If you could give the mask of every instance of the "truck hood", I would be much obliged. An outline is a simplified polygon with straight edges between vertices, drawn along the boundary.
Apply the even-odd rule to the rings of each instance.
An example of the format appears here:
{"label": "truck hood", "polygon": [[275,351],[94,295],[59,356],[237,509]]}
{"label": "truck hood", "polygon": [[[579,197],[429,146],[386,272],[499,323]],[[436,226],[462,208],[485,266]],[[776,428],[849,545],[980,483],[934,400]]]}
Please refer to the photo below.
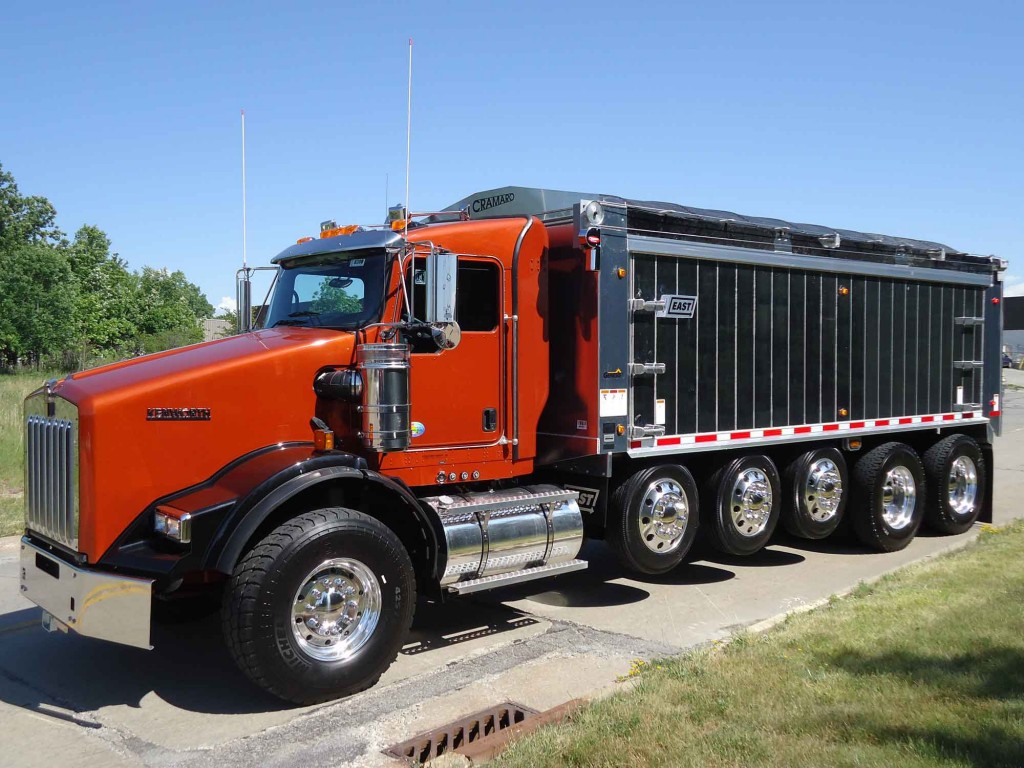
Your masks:
{"label": "truck hood", "polygon": [[[315,414],[316,400],[312,385],[318,370],[330,366],[347,366],[353,364],[354,338],[350,332],[304,327],[288,327],[260,331],[154,354],[74,374],[55,385],[54,393],[77,406],[79,426],[80,549],[94,562],[152,501],[205,482],[231,462],[251,452],[280,443],[311,441],[309,419]],[[94,499],[103,499],[102,508],[95,508]]]}

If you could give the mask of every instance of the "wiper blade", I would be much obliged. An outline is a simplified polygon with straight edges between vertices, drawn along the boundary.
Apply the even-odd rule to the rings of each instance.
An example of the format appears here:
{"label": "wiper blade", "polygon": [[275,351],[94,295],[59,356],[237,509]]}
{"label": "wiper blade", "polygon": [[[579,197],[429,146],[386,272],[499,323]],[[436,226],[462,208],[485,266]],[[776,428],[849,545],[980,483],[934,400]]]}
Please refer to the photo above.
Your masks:
{"label": "wiper blade", "polygon": [[283,326],[297,326],[308,327],[310,324],[302,320],[293,320],[283,319],[275,322],[272,327]]}
{"label": "wiper blade", "polygon": [[319,316],[322,312],[309,310],[300,311],[289,313],[288,317],[304,317]]}

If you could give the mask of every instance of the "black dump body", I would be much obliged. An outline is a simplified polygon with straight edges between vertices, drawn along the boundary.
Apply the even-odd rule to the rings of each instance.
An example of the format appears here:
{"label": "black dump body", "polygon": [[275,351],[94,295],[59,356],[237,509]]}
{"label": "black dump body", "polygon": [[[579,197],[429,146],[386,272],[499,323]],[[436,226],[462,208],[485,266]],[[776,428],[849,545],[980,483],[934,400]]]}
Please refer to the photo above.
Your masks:
{"label": "black dump body", "polygon": [[[891,431],[967,425],[999,425],[1001,309],[1000,260],[971,255],[939,243],[613,196],[510,187],[471,195],[451,208],[469,208],[471,217],[530,213],[541,217],[551,233],[551,282],[551,404],[540,425],[547,450],[540,461],[558,461],[590,453],[659,453],[712,450],[763,440],[820,439],[850,433],[845,430]],[[599,267],[590,272],[577,236],[592,227],[600,232]],[[602,408],[609,391],[625,391],[629,407]]]}

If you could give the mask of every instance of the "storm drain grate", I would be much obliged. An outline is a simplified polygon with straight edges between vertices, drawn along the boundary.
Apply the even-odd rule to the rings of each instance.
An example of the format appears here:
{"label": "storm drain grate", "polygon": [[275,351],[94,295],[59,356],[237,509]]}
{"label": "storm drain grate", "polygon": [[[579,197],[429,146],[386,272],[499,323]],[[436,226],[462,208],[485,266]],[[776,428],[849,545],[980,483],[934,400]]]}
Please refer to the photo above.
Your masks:
{"label": "storm drain grate", "polygon": [[505,702],[424,733],[384,750],[384,754],[406,761],[411,761],[413,765],[422,765],[428,761],[445,753],[454,751],[520,723],[536,715],[536,711],[511,702]]}

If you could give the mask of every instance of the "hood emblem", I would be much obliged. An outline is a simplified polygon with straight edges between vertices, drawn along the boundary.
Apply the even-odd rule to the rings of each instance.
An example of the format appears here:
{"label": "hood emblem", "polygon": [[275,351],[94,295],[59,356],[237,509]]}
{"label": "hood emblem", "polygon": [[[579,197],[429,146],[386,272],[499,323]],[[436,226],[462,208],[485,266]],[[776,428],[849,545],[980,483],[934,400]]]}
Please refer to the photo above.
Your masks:
{"label": "hood emblem", "polygon": [[157,408],[147,408],[146,421],[211,421],[211,409],[203,407],[159,407]]}

